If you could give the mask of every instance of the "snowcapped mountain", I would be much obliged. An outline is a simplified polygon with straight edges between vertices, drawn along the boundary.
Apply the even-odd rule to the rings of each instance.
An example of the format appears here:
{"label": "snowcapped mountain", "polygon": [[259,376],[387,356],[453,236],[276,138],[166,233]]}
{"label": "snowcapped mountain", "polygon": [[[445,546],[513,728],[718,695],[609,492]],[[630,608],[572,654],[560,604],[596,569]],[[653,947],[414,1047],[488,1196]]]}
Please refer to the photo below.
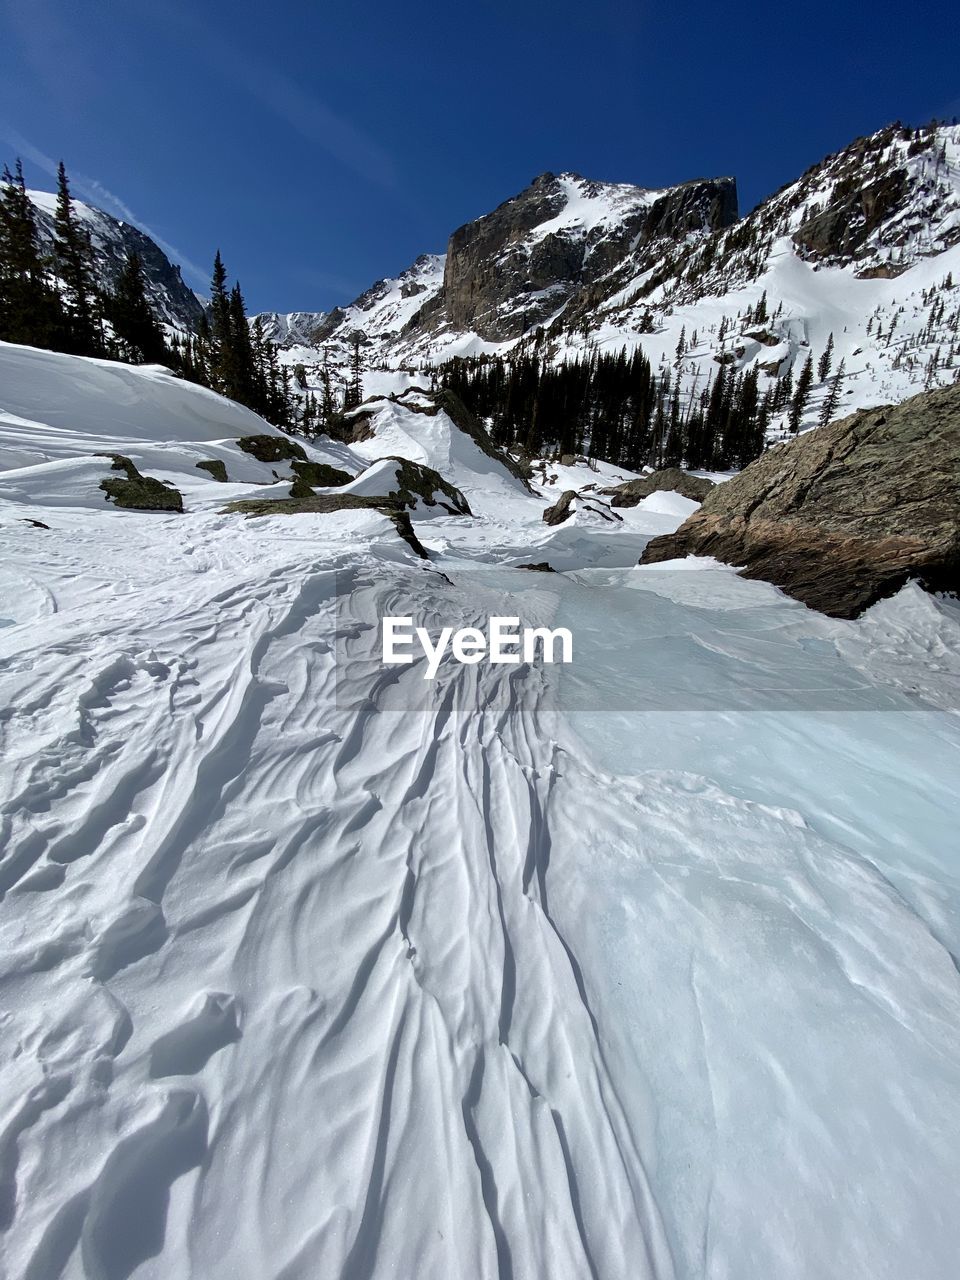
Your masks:
{"label": "snowcapped mountain", "polygon": [[[827,158],[738,221],[733,179],[700,180],[663,191],[546,174],[500,208],[453,233],[445,257],[426,258],[396,280],[381,282],[350,307],[326,316],[271,317],[271,333],[288,347],[285,360],[316,365],[322,347],[333,362],[344,363],[351,336],[361,333],[372,386],[379,371],[435,365],[455,355],[506,353],[535,343],[544,357],[559,362],[593,351],[644,350],[658,371],[678,381],[687,407],[709,387],[720,364],[742,373],[756,366],[762,390],[789,374],[795,378],[812,353],[816,376],[802,427],[815,425],[842,359],[844,367],[835,416],[953,381],[960,353],[960,127],[930,126],[915,130],[891,125]],[[770,422],[774,439],[784,432],[785,411]],[[820,359],[832,335],[832,354],[819,377]]]}
{"label": "snowcapped mountain", "polygon": [[[825,159],[734,226],[696,244],[684,245],[655,271],[642,273],[596,309],[586,341],[602,349],[640,345],[660,368],[673,370],[690,397],[709,384],[718,363],[742,371],[756,366],[764,384],[799,370],[811,353],[816,367],[832,335],[833,358],[816,384],[803,426],[814,425],[841,358],[846,364],[837,416],[854,408],[904,399],[919,390],[952,382],[960,355],[960,126],[942,126],[911,130],[891,126]],[[560,359],[584,349],[584,337],[558,328],[553,333]]]}
{"label": "snowcapped mountain", "polygon": [[353,334],[362,331],[367,341],[382,345],[395,341],[426,304],[438,294],[443,284],[444,255],[424,255],[396,278],[380,280],[346,308],[336,308],[328,313],[262,313],[265,336],[285,348],[307,348],[307,355],[315,355],[315,348],[328,346],[342,353]]}
{"label": "snowcapped mountain", "polygon": [[675,188],[653,191],[621,184],[590,182],[575,174],[543,174],[523,193],[451,235],[445,262],[442,317],[435,317],[430,308],[420,314],[412,330],[436,339],[446,332],[472,331],[488,343],[518,338],[540,325],[565,324],[565,316],[588,309],[595,285],[618,277],[627,261],[634,265],[658,261],[667,246],[696,239],[736,220],[736,186],[732,179],[688,183]]}
{"label": "snowcapped mountain", "polygon": [[426,255],[396,279],[379,282],[347,308],[313,315],[265,316],[269,335],[290,346],[343,344],[359,331],[370,346],[371,361],[413,360],[460,345],[466,331],[483,350],[509,342],[571,310],[589,308],[593,285],[616,275],[627,263],[657,261],[666,247],[734,222],[737,209],[735,181],[729,178],[691,182],[659,191],[623,184],[592,182],[578,175],[545,173],[497,209],[452,233],[446,255]]}
{"label": "snowcapped mountain", "polygon": [[[90,235],[100,279],[105,285],[112,285],[131,250],[137,252],[142,260],[149,301],[162,321],[180,330],[192,333],[203,313],[203,305],[197,296],[183,281],[180,270],[148,235],[129,223],[122,221],[95,207],[74,199],[73,208]],[[28,194],[35,209],[38,231],[42,241],[48,243],[53,239],[56,196],[49,193],[31,190]]]}

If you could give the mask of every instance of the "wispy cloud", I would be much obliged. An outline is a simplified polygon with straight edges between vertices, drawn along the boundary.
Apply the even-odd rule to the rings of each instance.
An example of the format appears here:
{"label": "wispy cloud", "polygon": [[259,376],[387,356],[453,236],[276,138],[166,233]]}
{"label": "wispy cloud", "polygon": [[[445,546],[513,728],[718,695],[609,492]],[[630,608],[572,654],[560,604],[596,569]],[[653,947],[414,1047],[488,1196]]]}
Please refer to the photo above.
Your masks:
{"label": "wispy cloud", "polygon": [[[209,285],[209,273],[198,266],[136,215],[125,202],[96,179],[73,171],[68,172],[72,190],[89,203],[103,209],[115,217],[136,227],[149,237],[201,287]],[[57,174],[58,164],[7,123],[0,121],[0,137],[22,157],[53,177]]]}
{"label": "wispy cloud", "polygon": [[319,152],[324,152],[348,170],[371,184],[391,193],[402,204],[404,200],[397,163],[376,139],[300,85],[283,71],[263,58],[252,56],[185,6],[166,3],[162,0],[151,0],[137,9],[142,18],[162,25],[166,37],[177,31],[192,54],[202,57],[213,73],[229,80],[233,86],[256,100],[264,110],[274,115],[305,139]]}
{"label": "wispy cloud", "polygon": [[298,85],[281,71],[252,59],[238,49],[218,44],[217,65],[221,71],[229,69],[233,79],[265,108],[280,118],[318,149],[324,151],[346,168],[373,185],[395,192],[400,188],[394,160],[369,136]]}

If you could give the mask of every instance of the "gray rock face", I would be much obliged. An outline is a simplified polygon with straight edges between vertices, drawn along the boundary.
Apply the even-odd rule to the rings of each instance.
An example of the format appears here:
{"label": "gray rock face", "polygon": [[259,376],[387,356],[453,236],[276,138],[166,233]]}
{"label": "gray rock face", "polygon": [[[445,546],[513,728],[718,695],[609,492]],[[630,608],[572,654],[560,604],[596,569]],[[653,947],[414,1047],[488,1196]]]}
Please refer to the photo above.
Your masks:
{"label": "gray rock face", "polygon": [[600,490],[602,494],[611,497],[611,507],[632,507],[656,491],[674,491],[691,500],[701,502],[715,485],[711,480],[695,476],[678,468],[666,468],[635,480],[628,481],[620,485]]}
{"label": "gray rock face", "polygon": [[547,172],[536,179],[528,188],[487,215],[456,230],[450,238],[446,257],[443,289],[436,310],[454,330],[472,330],[491,342],[514,338],[544,322],[629,261],[632,275],[642,270],[647,259],[656,260],[666,249],[694,231],[708,231],[731,224],[738,217],[735,180],[728,178],[690,182],[661,192],[626,185],[593,183],[573,174],[554,175]]}
{"label": "gray rock face", "polygon": [[745,576],[768,580],[806,604],[833,616],[851,618],[913,577],[932,590],[960,590],[960,384],[914,397],[896,406],[864,411],[769,451],[732,480],[711,490],[698,511],[673,534],[651,540],[640,563],[653,563],[693,554],[711,556],[743,568]]}

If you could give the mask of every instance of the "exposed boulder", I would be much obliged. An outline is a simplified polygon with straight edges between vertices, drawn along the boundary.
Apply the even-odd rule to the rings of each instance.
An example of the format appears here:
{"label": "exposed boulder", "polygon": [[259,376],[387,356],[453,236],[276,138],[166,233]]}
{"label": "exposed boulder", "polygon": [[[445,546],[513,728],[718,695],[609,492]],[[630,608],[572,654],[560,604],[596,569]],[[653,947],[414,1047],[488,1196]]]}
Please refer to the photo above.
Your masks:
{"label": "exposed boulder", "polygon": [[462,492],[446,480],[434,469],[401,457],[390,456],[388,460],[395,463],[396,488],[390,490],[387,495],[403,510],[414,510],[422,503],[428,506],[439,506],[452,515],[472,515],[468,502]]}
{"label": "exposed boulder", "polygon": [[355,444],[374,438],[375,433],[371,425],[379,406],[378,401],[382,401],[384,397],[379,397],[374,400],[368,401],[360,408],[350,411],[333,415],[324,428],[324,432],[333,439],[346,444]]}
{"label": "exposed boulder", "polygon": [[236,442],[239,448],[263,463],[270,463],[294,459],[307,462],[307,455],[300,444],[284,435],[263,434],[239,438]]}
{"label": "exposed boulder", "polygon": [[401,537],[421,559],[429,559],[429,555],[415,534],[408,512],[388,498],[347,493],[343,494],[324,494],[278,499],[261,499],[241,500],[229,503],[223,510],[225,514],[237,513],[250,517],[299,515],[306,514],[331,514],[342,510],[365,509],[377,510],[388,517]]}
{"label": "exposed boulder", "polygon": [[120,454],[107,454],[102,456],[111,458],[112,470],[123,472],[126,478],[108,477],[99,484],[106,496],[105,501],[111,501],[118,507],[131,510],[148,511],[183,512],[183,502],[181,492],[173,486],[150,476],[143,476],[130,458]]}
{"label": "exposed boulder", "polygon": [[599,491],[610,498],[612,507],[633,507],[645,498],[658,491],[674,491],[693,501],[701,502],[715,486],[713,481],[687,473],[677,467],[660,469],[651,474]]}
{"label": "exposed boulder", "polygon": [[573,514],[572,505],[577,496],[576,491],[572,490],[565,490],[557,502],[543,511],[542,518],[547,525],[554,526],[561,524]]}
{"label": "exposed boulder", "polygon": [[622,522],[623,518],[603,501],[587,496],[585,488],[579,491],[565,490],[556,503],[546,509],[542,514],[543,521],[550,526],[560,525],[577,511],[589,513],[611,523]]}
{"label": "exposed boulder", "polygon": [[673,534],[654,538],[645,549],[641,563],[659,562],[692,554],[711,556],[742,568],[745,576],[770,581],[806,604],[833,616],[851,618],[913,577],[932,590],[960,589],[960,384],[920,395],[899,405],[863,411],[768,451],[738,476],[708,493],[701,508]]}
{"label": "exposed boulder", "polygon": [[211,475],[213,479],[219,482],[228,482],[228,475],[224,461],[217,459],[199,461],[195,464],[196,468],[206,472]]}
{"label": "exposed boulder", "polygon": [[291,469],[294,473],[294,481],[289,495],[294,498],[303,498],[313,496],[314,487],[338,487],[350,482],[353,477],[347,472],[327,464],[295,459],[291,462]]}

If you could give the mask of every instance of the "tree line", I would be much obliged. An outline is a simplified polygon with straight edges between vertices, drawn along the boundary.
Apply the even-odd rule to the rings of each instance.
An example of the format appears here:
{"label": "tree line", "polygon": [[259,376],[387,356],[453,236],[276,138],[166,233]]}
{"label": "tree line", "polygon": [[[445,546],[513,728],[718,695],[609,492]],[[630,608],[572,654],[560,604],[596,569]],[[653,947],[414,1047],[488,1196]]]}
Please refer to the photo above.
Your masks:
{"label": "tree line", "polygon": [[533,354],[456,358],[439,369],[438,382],[456,393],[489,427],[493,440],[501,446],[538,457],[545,453],[582,454],[636,471],[645,465],[724,469],[743,467],[763,452],[773,395],[759,396],[757,369],[740,372],[721,364],[712,382],[698,394],[695,387],[683,393],[679,378],[664,369],[655,375],[646,356],[638,349],[632,353],[594,354],[556,366]]}
{"label": "tree line", "polygon": [[78,355],[167,366],[186,379],[211,388],[247,406],[285,430],[302,429],[305,412],[292,393],[287,372],[279,364],[276,345],[266,339],[258,318],[250,326],[239,282],[230,287],[219,250],[213,268],[210,307],[191,336],[165,330],[150,303],[142,259],[130,250],[112,285],[101,281],[90,233],[74,204],[63,162],[58,168],[52,242],[44,245],[19,159],[12,172],[5,166],[0,181],[0,340]]}

